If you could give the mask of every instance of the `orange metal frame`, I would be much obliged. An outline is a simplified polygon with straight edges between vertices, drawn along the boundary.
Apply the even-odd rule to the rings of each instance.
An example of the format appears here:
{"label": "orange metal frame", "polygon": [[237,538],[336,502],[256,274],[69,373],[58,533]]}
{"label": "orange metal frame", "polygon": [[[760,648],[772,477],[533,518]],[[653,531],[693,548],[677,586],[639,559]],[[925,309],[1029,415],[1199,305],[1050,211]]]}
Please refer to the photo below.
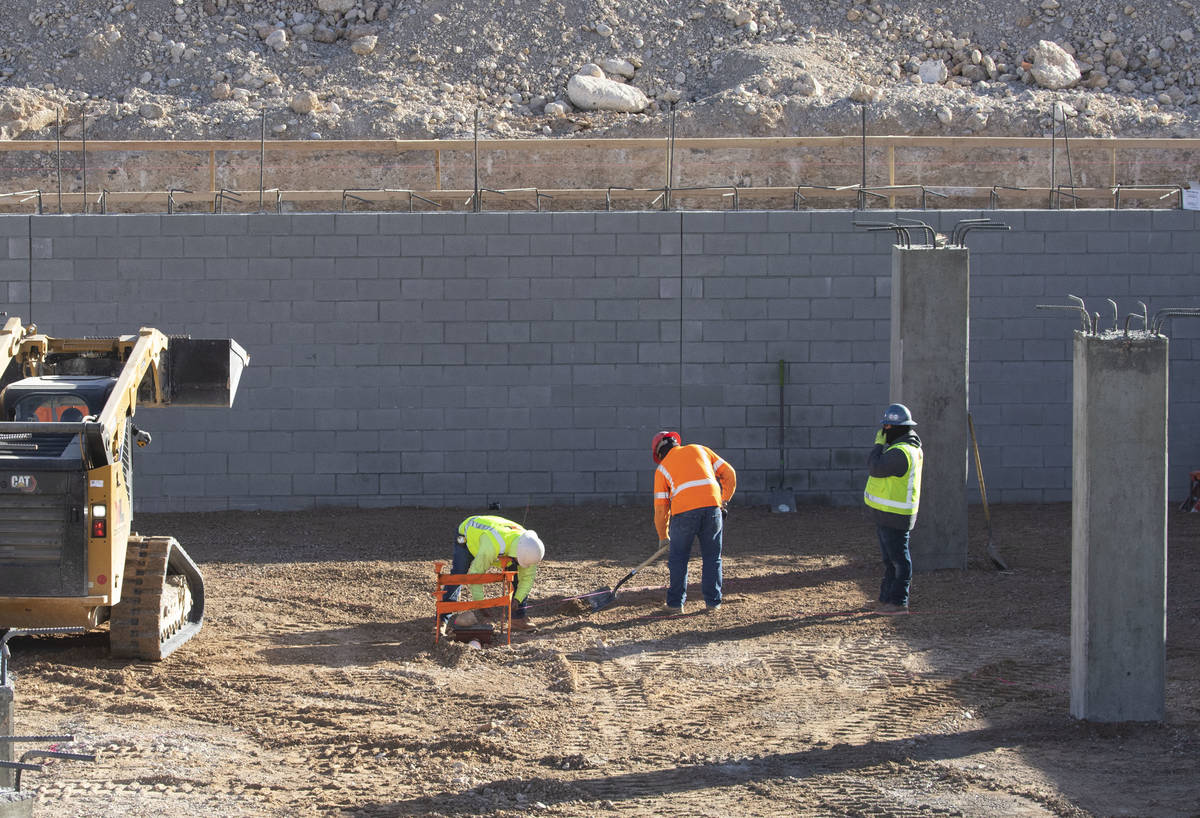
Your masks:
{"label": "orange metal frame", "polygon": [[[458,574],[446,573],[447,562],[437,561],[434,566],[436,587],[432,593],[435,600],[435,619],[434,626],[435,644],[439,641],[441,616],[446,613],[457,613],[458,611],[506,606],[502,619],[508,644],[511,645],[511,602],[514,590],[515,570],[490,571],[482,574]],[[503,592],[500,596],[482,599],[451,602],[442,601],[446,585],[476,585],[501,583]],[[506,561],[506,567],[511,565],[511,561]]]}

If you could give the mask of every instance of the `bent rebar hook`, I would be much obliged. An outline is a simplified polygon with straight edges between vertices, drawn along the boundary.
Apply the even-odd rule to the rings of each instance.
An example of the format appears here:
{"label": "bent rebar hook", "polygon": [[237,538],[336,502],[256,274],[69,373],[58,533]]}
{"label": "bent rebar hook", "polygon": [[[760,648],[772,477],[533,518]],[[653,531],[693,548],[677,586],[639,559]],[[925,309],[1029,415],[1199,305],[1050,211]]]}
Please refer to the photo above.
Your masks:
{"label": "bent rebar hook", "polygon": [[1080,314],[1082,330],[1085,334],[1095,334],[1095,321],[1088,312],[1085,304],[1082,298],[1074,295],[1068,294],[1068,298],[1076,303],[1069,305],[1036,305],[1036,309],[1055,310],[1067,310],[1076,311]]}

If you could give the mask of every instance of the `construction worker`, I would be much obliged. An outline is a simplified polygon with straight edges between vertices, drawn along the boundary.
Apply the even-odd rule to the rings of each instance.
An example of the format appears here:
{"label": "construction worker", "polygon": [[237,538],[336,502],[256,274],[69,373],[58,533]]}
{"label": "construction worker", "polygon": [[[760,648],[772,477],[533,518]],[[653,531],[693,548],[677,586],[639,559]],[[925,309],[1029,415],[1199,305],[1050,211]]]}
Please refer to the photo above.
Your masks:
{"label": "construction worker", "polygon": [[876,614],[906,614],[908,610],[912,565],[909,547],[910,533],[916,522],[920,496],[923,455],[922,444],[914,429],[916,425],[908,408],[895,402],[885,409],[868,461],[869,476],[864,493],[864,502],[871,508],[884,565],[884,571]]}
{"label": "construction worker", "polygon": [[[452,572],[458,574],[482,574],[493,568],[512,570],[511,565],[516,562],[517,582],[512,601],[511,622],[513,630],[528,630],[532,628],[528,621],[527,613],[530,590],[537,572],[537,566],[544,557],[545,548],[537,533],[503,517],[491,515],[480,515],[467,518],[458,526],[452,564]],[[481,618],[473,609],[459,612],[453,624],[467,627],[479,624]],[[461,586],[446,586],[442,601],[458,601]],[[477,601],[484,598],[483,586],[476,584],[469,586],[472,599]],[[443,615],[443,628],[447,625],[451,615]]]}
{"label": "construction worker", "polygon": [[683,614],[687,582],[688,566],[693,540],[698,538],[702,560],[702,591],[708,611],[714,612],[721,607],[723,578],[722,559],[723,523],[728,503],[736,490],[736,473],[732,467],[709,448],[698,444],[683,445],[679,433],[672,431],[661,431],[652,439],[652,457],[657,466],[654,477],[654,521],[661,547],[670,545],[668,561],[670,578],[666,601],[666,612],[671,615]]}

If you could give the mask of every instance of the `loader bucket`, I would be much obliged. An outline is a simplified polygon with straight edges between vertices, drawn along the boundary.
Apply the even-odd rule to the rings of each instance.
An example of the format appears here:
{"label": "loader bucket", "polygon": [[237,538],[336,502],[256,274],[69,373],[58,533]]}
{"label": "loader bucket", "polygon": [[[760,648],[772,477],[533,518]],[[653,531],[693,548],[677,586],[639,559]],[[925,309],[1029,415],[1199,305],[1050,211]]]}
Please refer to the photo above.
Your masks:
{"label": "loader bucket", "polygon": [[168,355],[167,380],[168,403],[177,406],[193,406],[228,407],[232,406],[242,371],[250,359],[248,354],[234,339],[207,339],[171,338],[167,350]]}

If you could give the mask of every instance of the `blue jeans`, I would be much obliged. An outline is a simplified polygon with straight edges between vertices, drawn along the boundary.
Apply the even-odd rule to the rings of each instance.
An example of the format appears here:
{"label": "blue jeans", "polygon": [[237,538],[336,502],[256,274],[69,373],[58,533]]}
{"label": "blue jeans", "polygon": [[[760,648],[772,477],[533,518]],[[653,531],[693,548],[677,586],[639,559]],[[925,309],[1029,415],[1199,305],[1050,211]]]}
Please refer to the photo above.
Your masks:
{"label": "blue jeans", "polygon": [[670,548],[668,562],[670,573],[670,582],[667,594],[667,606],[681,607],[685,601],[689,561],[693,540],[698,538],[702,560],[702,591],[706,604],[711,607],[721,603],[723,582],[722,557],[723,519],[719,508],[714,506],[691,510],[672,516],[669,525]]}
{"label": "blue jeans", "polygon": [[[457,574],[467,573],[474,558],[465,544],[460,544],[456,540],[452,559],[451,572]],[[528,597],[523,601],[518,602],[514,596],[512,604],[512,618],[522,618],[527,615]],[[446,585],[442,601],[458,601],[462,586],[456,585]],[[450,620],[454,614],[442,614],[442,621]]]}
{"label": "blue jeans", "polygon": [[877,525],[877,533],[885,570],[880,590],[879,602],[908,606],[910,585],[912,574],[912,565],[909,547],[910,531]]}

